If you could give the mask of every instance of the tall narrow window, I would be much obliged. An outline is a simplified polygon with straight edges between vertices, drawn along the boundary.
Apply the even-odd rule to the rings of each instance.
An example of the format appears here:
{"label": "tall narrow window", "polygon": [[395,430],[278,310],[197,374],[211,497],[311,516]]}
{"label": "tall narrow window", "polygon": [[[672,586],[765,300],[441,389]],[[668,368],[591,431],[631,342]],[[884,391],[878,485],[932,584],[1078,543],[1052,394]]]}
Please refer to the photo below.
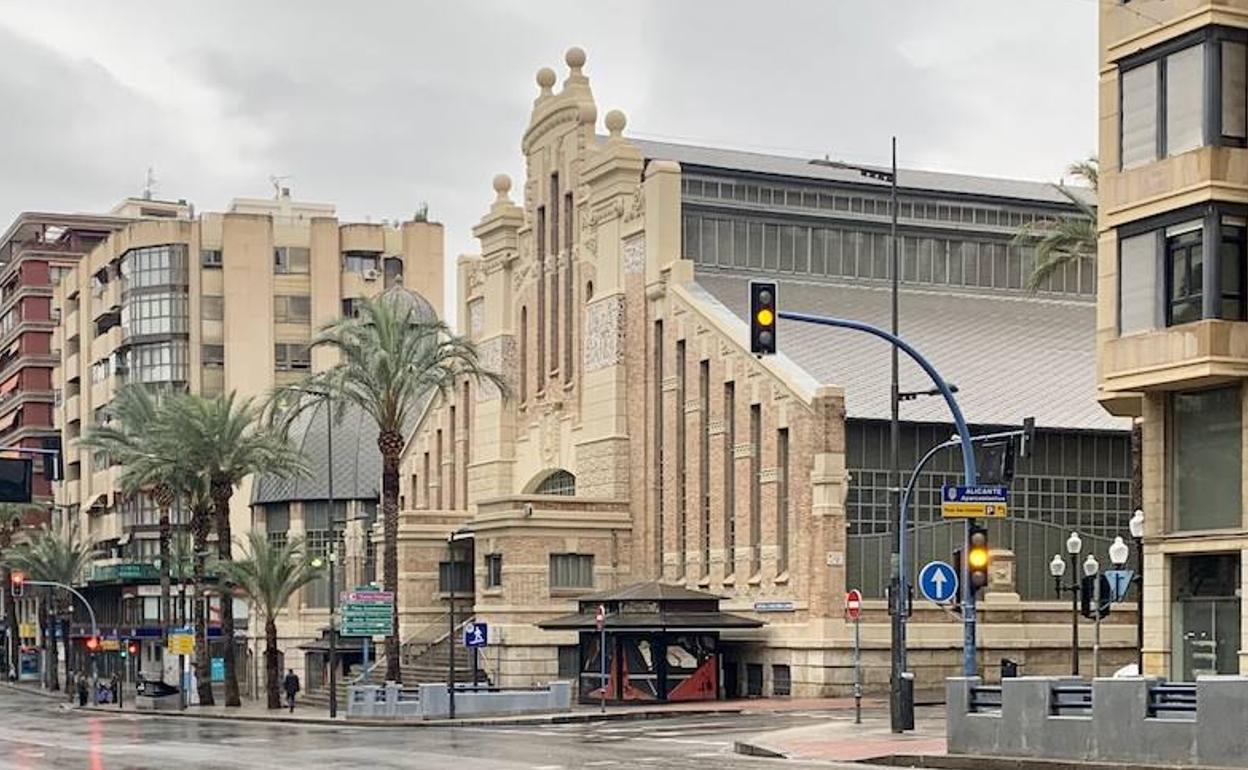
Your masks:
{"label": "tall narrow window", "polygon": [[519,347],[519,396],[522,403],[527,401],[528,395],[528,320],[527,307],[522,307],[520,314]]}
{"label": "tall narrow window", "polygon": [[1204,59],[1205,47],[1198,45],[1172,54],[1166,58],[1164,82],[1165,88],[1165,141],[1167,154],[1172,156],[1201,146],[1204,142],[1203,125],[1205,89],[1204,84]]}
{"label": "tall narrow window", "polygon": [[1199,320],[1202,316],[1203,294],[1203,222],[1197,221],[1166,229],[1166,257],[1168,273],[1168,325],[1177,325]]}
{"label": "tall narrow window", "polygon": [[431,458],[430,454],[427,450],[423,455],[423,507],[427,509],[432,508],[430,480],[431,470]]}
{"label": "tall narrow window", "polygon": [[466,381],[462,385],[463,413],[463,456],[462,491],[462,504],[464,509],[468,509],[469,503],[468,487],[469,473],[469,467],[472,460],[471,449],[472,428],[471,395],[470,382]]}
{"label": "tall narrow window", "polygon": [[[555,260],[555,265],[552,271],[550,286],[550,352],[549,369],[554,373],[560,366],[560,283],[568,279],[563,270],[563,261],[560,257],[560,212],[561,200],[558,173],[553,173],[550,178],[550,194],[549,205],[551,254]],[[564,312],[571,311],[568,307]]]}
{"label": "tall narrow window", "polygon": [[537,209],[537,225],[536,229],[537,245],[536,255],[537,266],[536,309],[535,327],[536,382],[535,391],[540,394],[543,388],[545,369],[546,302],[546,212],[544,206]]}
{"label": "tall narrow window", "polygon": [[1221,280],[1221,297],[1220,318],[1228,320],[1243,320],[1245,316],[1245,225],[1248,224],[1243,218],[1224,216],[1221,221],[1221,233],[1219,265]]}
{"label": "tall narrow window", "polygon": [[450,405],[448,411],[448,436],[451,461],[446,464],[447,472],[446,489],[448,509],[456,509],[457,476],[456,459],[457,453],[457,413],[456,406]]}
{"label": "tall narrow window", "polygon": [[1221,135],[1232,144],[1243,145],[1248,135],[1248,47],[1245,43],[1226,40],[1221,43],[1221,72],[1222,76],[1221,89]]}
{"label": "tall narrow window", "polygon": [[571,382],[574,359],[574,296],[575,274],[573,256],[573,227],[574,213],[572,192],[567,192],[564,201],[565,248],[567,253],[565,258],[566,270],[564,285],[564,382]]}
{"label": "tall narrow window", "polygon": [[653,451],[654,466],[652,470],[654,480],[655,492],[656,527],[655,532],[655,553],[658,569],[661,574],[664,550],[665,506],[664,463],[665,451],[663,395],[664,368],[664,343],[663,320],[656,320],[654,324],[653,357],[653,393],[652,397],[654,446]]}
{"label": "tall narrow window", "polygon": [[734,449],[736,441],[735,402],[735,382],[727,382],[724,387],[724,418],[725,426],[724,457],[724,486],[723,505],[725,548],[725,575],[732,575],[735,570],[735,554],[736,538],[735,515],[735,454]]}
{"label": "tall narrow window", "polygon": [[677,340],[676,345],[676,373],[677,381],[676,416],[677,506],[677,536],[678,556],[683,577],[686,567],[687,541],[687,431],[685,409],[685,403],[687,398],[686,345],[685,340]]}
{"label": "tall narrow window", "polygon": [[443,433],[440,428],[436,430],[435,447],[435,454],[434,461],[437,465],[438,479],[436,498],[436,509],[443,510],[443,495],[445,471],[443,460],[443,454],[444,450],[443,441]]}
{"label": "tall narrow window", "polygon": [[559,228],[560,216],[560,196],[559,173],[551,173],[550,184],[550,228],[551,254],[557,255],[560,251],[560,232]]}
{"label": "tall narrow window", "polygon": [[1173,490],[1172,511],[1172,528],[1176,531],[1229,528],[1243,528],[1242,493],[1242,398],[1239,386],[1191,392],[1179,392],[1172,395],[1167,436],[1170,483]]}
{"label": "tall narrow window", "polygon": [[1148,232],[1141,235],[1121,238],[1119,244],[1119,328],[1122,335],[1151,330],[1156,326],[1155,318],[1157,273],[1156,256],[1158,238],[1156,232]]}
{"label": "tall narrow window", "polygon": [[761,489],[760,485],[761,469],[761,445],[762,425],[761,404],[752,404],[750,410],[750,444],[751,448],[750,465],[750,530],[751,574],[756,574],[761,568]]}
{"label": "tall narrow window", "polygon": [[1121,165],[1124,170],[1157,160],[1158,130],[1157,100],[1158,96],[1158,62],[1152,62],[1121,73]]}
{"label": "tall narrow window", "polygon": [[778,485],[777,494],[777,573],[786,573],[789,567],[789,546],[790,482],[789,453],[789,432],[787,428],[778,430],[777,441]]}
{"label": "tall narrow window", "polygon": [[709,468],[710,454],[709,395],[710,363],[707,359],[700,362],[699,381],[699,416],[700,420],[699,489],[701,508],[700,530],[701,534],[702,576],[708,576],[710,571],[710,474]]}

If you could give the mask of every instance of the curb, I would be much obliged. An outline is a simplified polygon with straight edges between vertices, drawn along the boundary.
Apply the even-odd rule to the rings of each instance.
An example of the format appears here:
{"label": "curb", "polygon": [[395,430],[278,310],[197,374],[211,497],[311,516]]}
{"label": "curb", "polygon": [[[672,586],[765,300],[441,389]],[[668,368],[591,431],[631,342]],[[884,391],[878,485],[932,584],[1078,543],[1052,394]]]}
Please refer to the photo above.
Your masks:
{"label": "curb", "polygon": [[738,741],[733,743],[733,749],[734,753],[742,755],[757,757],[777,759],[790,759],[787,753],[759,744]]}
{"label": "curb", "polygon": [[7,681],[0,681],[0,687],[15,692],[37,696],[52,700],[68,702],[68,697],[63,690],[55,692],[45,690],[36,686],[15,684]]}
{"label": "curb", "polygon": [[655,720],[682,717],[704,717],[714,715],[740,715],[742,709],[714,709],[667,711],[652,711],[600,713],[563,713],[513,717],[481,717],[477,718],[416,720],[404,719],[391,720],[331,718],[325,717],[307,718],[276,715],[198,713],[191,708],[183,712],[140,711],[103,706],[85,706],[74,710],[117,715],[180,719],[192,719],[243,722],[295,724],[329,727],[371,727],[394,728],[451,727],[495,727],[583,723],[611,721]]}

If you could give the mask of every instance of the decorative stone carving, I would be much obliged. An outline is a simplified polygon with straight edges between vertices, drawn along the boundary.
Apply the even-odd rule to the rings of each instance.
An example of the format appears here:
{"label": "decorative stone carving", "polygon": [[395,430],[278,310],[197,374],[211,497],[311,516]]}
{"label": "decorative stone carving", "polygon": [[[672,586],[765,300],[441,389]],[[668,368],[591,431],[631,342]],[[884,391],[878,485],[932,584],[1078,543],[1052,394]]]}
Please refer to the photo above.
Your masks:
{"label": "decorative stone carving", "polygon": [[644,235],[636,235],[624,241],[623,248],[624,269],[626,274],[638,274],[644,272],[646,255]]}
{"label": "decorative stone carving", "polygon": [[772,467],[768,468],[760,469],[759,474],[759,484],[775,483],[778,481],[779,475],[778,468]]}
{"label": "decorative stone carving", "polygon": [[738,443],[733,446],[733,458],[748,458],[753,456],[753,446],[749,443]]}
{"label": "decorative stone carving", "polygon": [[721,418],[708,420],[708,434],[713,436],[726,433],[727,426],[725,420]]}
{"label": "decorative stone carving", "polygon": [[559,416],[551,405],[546,405],[540,417],[539,430],[541,455],[544,463],[548,466],[554,466],[558,459],[560,443]]}
{"label": "decorative stone carving", "polygon": [[625,307],[623,295],[614,294],[595,301],[586,306],[584,353],[584,371],[589,372],[595,371],[622,363],[624,354],[625,334]]}
{"label": "decorative stone carving", "polygon": [[468,270],[466,275],[467,295],[477,294],[484,288],[485,282],[484,271],[481,265]]}
{"label": "decorative stone carving", "polygon": [[628,493],[629,469],[629,446],[626,440],[612,439],[577,445],[576,450],[576,465],[577,491],[579,495],[594,497],[626,497]]}
{"label": "decorative stone carving", "polygon": [[644,216],[645,206],[644,189],[642,185],[638,185],[634,188],[634,192],[631,200],[627,206],[624,217],[625,222],[634,221]]}
{"label": "decorative stone carving", "polygon": [[[511,388],[515,388],[515,375],[517,368],[516,341],[512,335],[501,335],[481,342],[478,346],[480,361],[483,369],[501,374]],[[498,400],[501,396],[498,387],[484,379],[476,390],[478,401]]]}

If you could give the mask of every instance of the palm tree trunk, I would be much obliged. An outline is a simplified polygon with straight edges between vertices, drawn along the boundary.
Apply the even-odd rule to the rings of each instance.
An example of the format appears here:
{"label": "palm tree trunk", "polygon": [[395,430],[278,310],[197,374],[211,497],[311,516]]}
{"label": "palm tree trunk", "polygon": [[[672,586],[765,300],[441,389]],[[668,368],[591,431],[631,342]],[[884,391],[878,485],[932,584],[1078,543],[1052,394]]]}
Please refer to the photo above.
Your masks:
{"label": "palm tree trunk", "polygon": [[63,640],[64,648],[66,679],[66,686],[68,690],[71,679],[71,675],[75,668],[73,665],[73,648],[70,641],[71,623],[71,614],[67,613],[61,617],[61,639]]}
{"label": "palm tree trunk", "polygon": [[1143,447],[1142,424],[1142,419],[1135,419],[1133,422],[1130,437],[1131,469],[1130,494],[1130,506],[1132,511],[1142,509],[1143,505],[1142,495],[1143,491],[1142,452]]}
{"label": "palm tree trunk", "polygon": [[51,591],[47,591],[41,605],[41,615],[42,637],[47,655],[49,690],[59,691],[58,653],[54,634]]}
{"label": "palm tree trunk", "polygon": [[11,592],[8,588],[10,584],[10,571],[8,567],[0,567],[0,584],[2,584],[3,604],[7,633],[8,647],[6,655],[9,669],[15,680],[20,673],[20,647],[19,626],[16,611],[16,602]]}
{"label": "palm tree trunk", "polygon": [[267,703],[268,709],[278,709],[282,708],[279,686],[280,669],[278,662],[279,653],[277,639],[277,629],[274,617],[270,616],[266,618],[265,627],[266,648],[265,653],[265,668]]}
{"label": "palm tree trunk", "polygon": [[[240,691],[237,677],[234,635],[233,594],[223,581],[221,585],[221,626],[224,643],[224,674],[225,706],[230,707],[241,707]],[[218,535],[218,557],[223,562],[232,561],[232,539],[229,506],[233,491],[233,482],[228,479],[213,478],[211,490]]]}
{"label": "palm tree trunk", "polygon": [[[169,646],[168,629],[172,623],[170,564],[170,537],[171,529],[169,511],[168,507],[160,508],[159,529],[160,585],[161,596],[160,601],[160,621],[161,627],[162,649],[167,651]],[[164,665],[161,669],[161,682],[164,683]]]}
{"label": "palm tree trunk", "polygon": [[194,510],[192,514],[193,542],[193,577],[194,589],[191,599],[195,630],[195,671],[199,701],[201,705],[214,706],[214,700],[211,683],[210,653],[208,647],[207,628],[208,618],[204,606],[203,595],[205,584],[205,554],[207,550],[207,537],[210,524],[209,510]]}
{"label": "palm tree trunk", "polygon": [[392,633],[385,639],[386,669],[386,680],[401,682],[398,593],[398,558],[397,551],[398,515],[399,457],[402,447],[402,437],[395,431],[384,431],[379,434],[378,443],[383,458],[382,492],[383,534],[383,582],[385,590],[394,594],[395,598],[392,620]]}

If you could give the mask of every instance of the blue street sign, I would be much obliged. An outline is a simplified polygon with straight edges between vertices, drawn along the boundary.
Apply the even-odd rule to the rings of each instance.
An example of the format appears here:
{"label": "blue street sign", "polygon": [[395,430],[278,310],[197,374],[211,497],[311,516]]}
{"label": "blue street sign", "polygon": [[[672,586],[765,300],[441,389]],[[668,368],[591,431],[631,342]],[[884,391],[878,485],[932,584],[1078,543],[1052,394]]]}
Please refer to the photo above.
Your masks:
{"label": "blue street sign", "polygon": [[1133,570],[1119,569],[1107,570],[1103,573],[1110,587],[1110,594],[1109,601],[1114,603],[1124,601],[1129,591],[1134,575]]}
{"label": "blue street sign", "polygon": [[473,648],[479,648],[487,646],[488,642],[488,625],[485,623],[469,623],[464,628],[463,642],[466,647]]}
{"label": "blue street sign", "polygon": [[954,486],[946,484],[942,489],[942,517],[947,518],[1005,518],[1008,514],[1008,487],[999,485]]}
{"label": "blue street sign", "polygon": [[922,595],[928,600],[938,604],[944,604],[949,602],[956,596],[958,588],[958,579],[956,571],[951,565],[942,561],[933,561],[924,566],[919,575],[919,585]]}

